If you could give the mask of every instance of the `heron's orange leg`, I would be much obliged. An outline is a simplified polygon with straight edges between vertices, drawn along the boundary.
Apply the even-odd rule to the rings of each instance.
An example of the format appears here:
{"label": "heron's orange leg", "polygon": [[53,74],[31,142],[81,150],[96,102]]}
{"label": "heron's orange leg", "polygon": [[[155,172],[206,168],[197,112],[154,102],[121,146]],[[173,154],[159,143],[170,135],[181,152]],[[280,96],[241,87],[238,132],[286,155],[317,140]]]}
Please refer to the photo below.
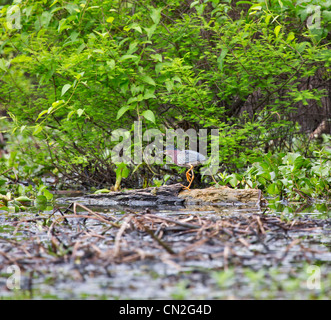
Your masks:
{"label": "heron's orange leg", "polygon": [[190,187],[194,179],[194,175],[193,166],[191,166],[191,173],[192,171],[191,179],[187,188],[188,189],[190,189]]}
{"label": "heron's orange leg", "polygon": [[[187,180],[189,183],[189,185],[187,186],[182,186],[186,189],[189,190],[192,183],[194,179],[194,174],[193,167],[191,164],[190,167],[188,171],[186,172],[186,176]],[[192,174],[190,176],[190,172],[191,170]]]}
{"label": "heron's orange leg", "polygon": [[188,182],[190,183],[191,179],[191,173],[190,175],[191,167],[186,173],[186,177]]}

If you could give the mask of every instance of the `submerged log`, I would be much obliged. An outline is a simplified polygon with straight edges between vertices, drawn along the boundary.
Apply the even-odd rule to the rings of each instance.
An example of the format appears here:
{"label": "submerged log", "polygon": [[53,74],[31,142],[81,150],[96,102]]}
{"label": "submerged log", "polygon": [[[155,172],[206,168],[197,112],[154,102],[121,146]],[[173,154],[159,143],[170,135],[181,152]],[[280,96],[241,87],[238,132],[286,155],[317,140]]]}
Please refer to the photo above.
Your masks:
{"label": "submerged log", "polygon": [[174,184],[166,186],[132,190],[125,190],[121,192],[114,192],[98,194],[90,194],[80,197],[62,199],[58,199],[57,202],[77,202],[84,205],[97,206],[113,206],[117,205],[137,207],[148,206],[184,206],[187,204],[194,204],[198,205],[207,204],[217,205],[232,204],[257,204],[259,205],[262,199],[261,191],[257,189],[242,190],[240,189],[233,189],[226,187],[212,187],[204,189],[183,190],[182,184]]}

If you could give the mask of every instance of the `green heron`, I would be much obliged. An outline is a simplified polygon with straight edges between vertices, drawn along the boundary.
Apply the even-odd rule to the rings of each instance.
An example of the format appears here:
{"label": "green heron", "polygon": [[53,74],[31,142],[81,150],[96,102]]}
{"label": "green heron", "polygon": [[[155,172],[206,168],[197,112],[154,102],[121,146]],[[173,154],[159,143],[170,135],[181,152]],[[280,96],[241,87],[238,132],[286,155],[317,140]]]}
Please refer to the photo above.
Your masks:
{"label": "green heron", "polygon": [[[189,190],[192,183],[194,179],[194,173],[193,168],[198,165],[207,160],[206,159],[202,154],[195,151],[189,150],[180,150],[175,147],[176,146],[171,145],[166,147],[164,153],[172,158],[172,160],[176,165],[189,168],[187,172],[186,173],[186,177],[189,184],[188,186],[182,186],[186,189]],[[190,174],[191,171],[191,176]]]}

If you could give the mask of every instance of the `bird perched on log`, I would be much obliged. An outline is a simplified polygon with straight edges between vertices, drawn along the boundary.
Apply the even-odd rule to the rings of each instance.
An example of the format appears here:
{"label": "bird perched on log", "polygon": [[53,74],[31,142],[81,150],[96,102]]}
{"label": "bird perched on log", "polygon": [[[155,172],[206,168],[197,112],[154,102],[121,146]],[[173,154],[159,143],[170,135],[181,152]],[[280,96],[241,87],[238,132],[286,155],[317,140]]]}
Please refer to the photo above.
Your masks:
{"label": "bird perched on log", "polygon": [[202,163],[206,160],[205,156],[200,153],[197,152],[192,150],[181,150],[177,149],[174,145],[171,145],[166,147],[164,154],[168,155],[172,160],[174,164],[181,167],[185,167],[189,168],[187,172],[186,173],[186,177],[189,184],[188,186],[182,186],[186,189],[189,190],[192,183],[194,179],[194,167],[201,164]]}

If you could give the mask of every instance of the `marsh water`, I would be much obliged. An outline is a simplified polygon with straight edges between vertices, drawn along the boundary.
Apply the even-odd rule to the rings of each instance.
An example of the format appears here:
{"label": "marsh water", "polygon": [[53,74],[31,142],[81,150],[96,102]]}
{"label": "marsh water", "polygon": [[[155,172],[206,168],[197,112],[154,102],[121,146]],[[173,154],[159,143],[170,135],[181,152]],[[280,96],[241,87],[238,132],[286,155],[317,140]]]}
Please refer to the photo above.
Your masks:
{"label": "marsh water", "polygon": [[331,293],[331,206],[323,202],[308,206],[269,201],[269,205],[263,208],[243,205],[215,207],[209,206],[135,208],[117,207],[90,207],[86,210],[78,206],[68,211],[68,203],[59,200],[58,204],[43,211],[32,208],[26,212],[14,213],[0,212],[0,299],[330,299]]}

